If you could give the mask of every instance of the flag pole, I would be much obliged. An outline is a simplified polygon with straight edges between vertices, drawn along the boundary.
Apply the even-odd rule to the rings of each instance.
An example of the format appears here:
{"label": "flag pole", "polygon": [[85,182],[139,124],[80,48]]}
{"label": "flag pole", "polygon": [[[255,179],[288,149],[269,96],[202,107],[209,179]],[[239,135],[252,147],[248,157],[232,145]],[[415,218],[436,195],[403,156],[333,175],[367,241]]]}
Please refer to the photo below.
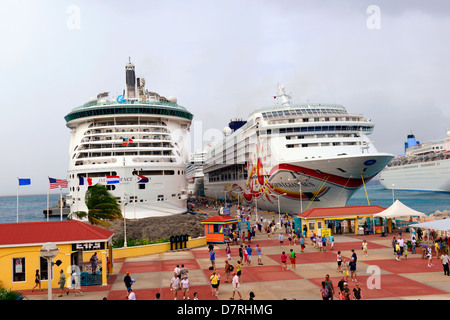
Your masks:
{"label": "flag pole", "polygon": [[60,210],[60,219],[62,222],[63,218],[62,220],[63,215],[62,212],[63,207],[62,198],[62,190],[61,185],[59,185],[60,193],[60,204],[59,202]]}
{"label": "flag pole", "polygon": [[49,178],[48,176],[48,181],[47,196],[47,221],[49,221],[49,191],[50,185]]}
{"label": "flag pole", "polygon": [[134,179],[135,177],[134,181],[135,179],[134,184],[134,219],[136,219],[136,190],[137,178],[138,178],[135,174]]}
{"label": "flag pole", "polygon": [[17,182],[17,214],[16,216],[17,222],[18,224],[19,214],[19,178],[16,179],[18,179]]}

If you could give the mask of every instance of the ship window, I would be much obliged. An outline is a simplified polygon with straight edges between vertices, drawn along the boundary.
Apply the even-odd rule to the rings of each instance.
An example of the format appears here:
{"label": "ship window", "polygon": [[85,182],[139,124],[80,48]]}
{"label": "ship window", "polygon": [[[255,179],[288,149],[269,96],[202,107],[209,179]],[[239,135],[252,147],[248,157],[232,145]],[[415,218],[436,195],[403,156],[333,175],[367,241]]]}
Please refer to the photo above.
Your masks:
{"label": "ship window", "polygon": [[145,189],[146,188],[146,184],[144,183],[139,183],[141,184],[137,184],[139,185],[139,189]]}

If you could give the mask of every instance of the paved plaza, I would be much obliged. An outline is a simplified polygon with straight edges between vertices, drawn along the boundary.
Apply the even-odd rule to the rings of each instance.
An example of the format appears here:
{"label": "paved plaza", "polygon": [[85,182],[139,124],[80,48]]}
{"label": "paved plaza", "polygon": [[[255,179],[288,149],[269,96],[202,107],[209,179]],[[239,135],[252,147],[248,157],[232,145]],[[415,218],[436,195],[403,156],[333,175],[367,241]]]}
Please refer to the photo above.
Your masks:
{"label": "paved plaza", "polygon": [[[427,267],[427,260],[422,259],[420,254],[408,254],[408,260],[396,261],[391,244],[392,236],[399,236],[393,233],[387,237],[376,235],[336,235],[334,249],[327,247],[325,252],[320,252],[312,246],[311,241],[307,237],[305,252],[300,252],[300,245],[289,245],[286,237],[281,248],[277,233],[269,240],[267,234],[257,234],[250,244],[254,250],[257,244],[262,248],[262,265],[258,265],[255,249],[251,267],[243,264],[240,291],[245,301],[252,290],[256,296],[255,300],[321,300],[319,290],[325,275],[329,274],[338,293],[337,285],[342,276],[337,270],[336,255],[339,250],[344,258],[350,261],[352,248],[357,254],[357,280],[361,287],[364,300],[427,300],[450,299],[450,277],[444,275],[441,261],[433,257],[433,267]],[[58,288],[53,289],[53,300],[100,300],[105,297],[109,300],[126,300],[126,293],[123,279],[127,271],[136,281],[133,287],[137,300],[153,300],[158,292],[163,300],[173,300],[173,295],[169,288],[171,278],[176,265],[184,264],[189,271],[188,275],[191,285],[189,293],[192,300],[194,291],[199,293],[199,300],[229,300],[232,295],[231,281],[227,283],[224,268],[224,262],[227,258],[224,244],[215,244],[216,266],[221,276],[218,296],[212,296],[209,278],[212,272],[207,268],[211,265],[207,246],[191,249],[123,259],[114,261],[114,273],[108,277],[108,286],[96,286],[82,287],[83,296],[75,296],[72,289],[71,294],[58,297]],[[292,269],[288,258],[288,271],[282,271],[280,258],[282,251],[289,253],[292,248],[296,253],[296,269]],[[23,291],[29,300],[47,300],[47,291],[35,292]],[[238,259],[238,246],[233,244],[230,263],[235,266]],[[368,242],[368,256],[363,256],[360,245],[364,239]],[[348,283],[351,291],[355,285],[349,278]],[[410,233],[403,233],[404,239],[410,239]],[[183,299],[180,291],[177,299]]]}

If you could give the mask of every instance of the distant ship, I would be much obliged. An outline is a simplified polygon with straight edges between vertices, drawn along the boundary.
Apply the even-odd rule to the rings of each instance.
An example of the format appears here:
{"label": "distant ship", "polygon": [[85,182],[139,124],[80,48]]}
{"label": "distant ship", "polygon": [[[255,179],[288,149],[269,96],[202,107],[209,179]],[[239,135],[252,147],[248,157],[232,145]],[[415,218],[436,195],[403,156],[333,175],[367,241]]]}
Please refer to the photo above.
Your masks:
{"label": "distant ship", "polygon": [[281,104],[256,110],[249,115],[248,120],[234,119],[224,129],[225,138],[205,150],[208,152],[203,166],[205,195],[217,199],[223,198],[236,199],[243,205],[251,205],[261,209],[277,212],[279,207],[281,212],[299,213],[311,208],[322,207],[345,206],[352,194],[380,172],[394,156],[390,154],[378,152],[367,136],[373,132],[374,124],[361,115],[349,113],[344,106],[333,104],[291,104],[290,97],[285,91],[284,86],[278,86],[278,94],[273,98]]}
{"label": "distant ship", "polygon": [[206,152],[204,151],[196,151],[198,152],[191,153],[189,161],[186,167],[186,178],[188,182],[188,191],[189,195],[203,195],[203,180],[204,176],[203,172],[203,168]]}
{"label": "distant ship", "polygon": [[122,94],[116,97],[110,97],[108,92],[102,92],[81,106],[75,108],[65,116],[66,124],[71,131],[69,168],[68,172],[69,192],[67,201],[70,205],[70,211],[86,211],[85,194],[90,185],[98,183],[106,185],[111,194],[116,197],[122,208],[126,207],[126,218],[142,218],[187,213],[187,197],[186,164],[188,160],[188,135],[193,115],[185,108],[179,105],[175,97],[166,97],[145,89],[145,79],[135,77],[135,65],[129,61],[125,66],[126,88]]}
{"label": "distant ship", "polygon": [[448,131],[446,139],[421,143],[417,140],[413,134],[409,134],[405,143],[405,148],[404,155],[395,157],[380,174],[380,183],[387,189],[419,191],[440,192],[450,192],[450,131]]}

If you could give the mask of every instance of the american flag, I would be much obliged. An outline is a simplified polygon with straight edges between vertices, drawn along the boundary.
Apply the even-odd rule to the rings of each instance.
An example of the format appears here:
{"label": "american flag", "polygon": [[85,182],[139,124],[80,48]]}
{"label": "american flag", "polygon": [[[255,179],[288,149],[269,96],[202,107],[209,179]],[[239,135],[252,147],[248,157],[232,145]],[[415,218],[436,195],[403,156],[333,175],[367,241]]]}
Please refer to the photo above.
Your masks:
{"label": "american flag", "polygon": [[50,189],[53,189],[61,187],[62,188],[68,188],[68,181],[65,179],[58,179],[50,178],[49,176]]}

